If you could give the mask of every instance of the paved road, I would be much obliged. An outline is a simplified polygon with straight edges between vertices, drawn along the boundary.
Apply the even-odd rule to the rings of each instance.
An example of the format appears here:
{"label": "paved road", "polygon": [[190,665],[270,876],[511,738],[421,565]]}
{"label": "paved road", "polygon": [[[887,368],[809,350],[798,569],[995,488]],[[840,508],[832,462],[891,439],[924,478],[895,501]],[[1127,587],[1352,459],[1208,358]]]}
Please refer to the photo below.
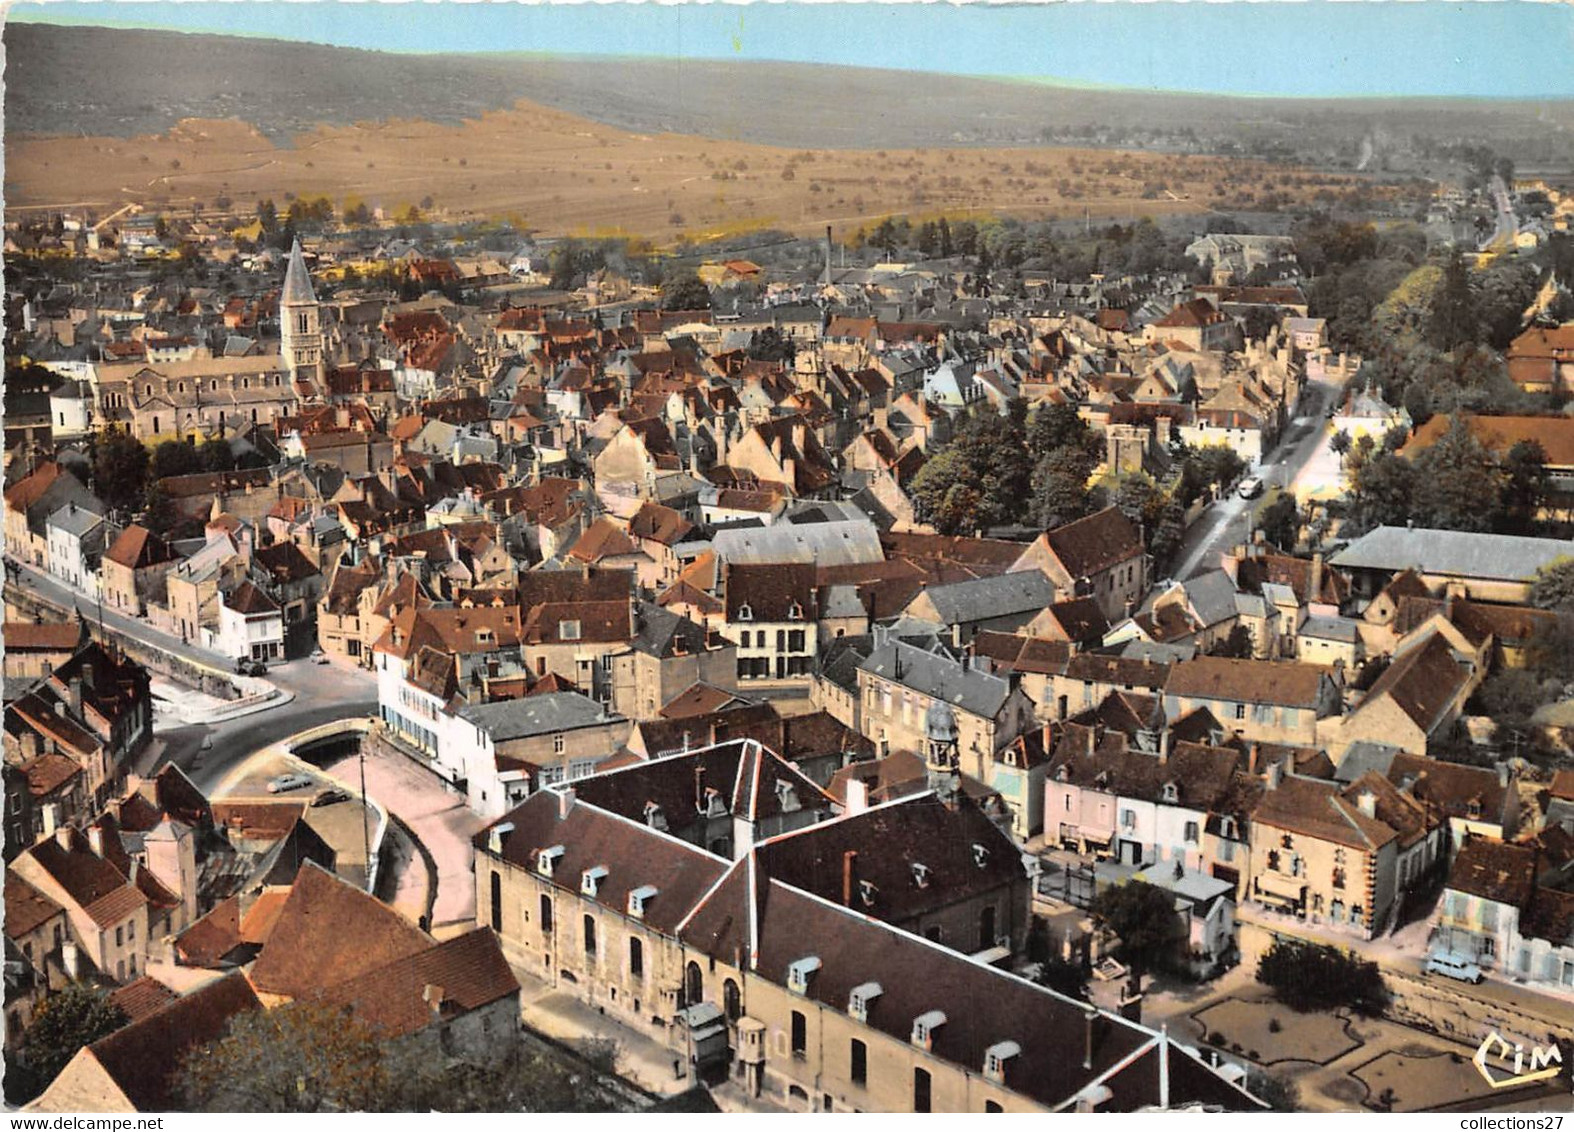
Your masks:
{"label": "paved road", "polygon": [[1247,501],[1232,492],[1209,507],[1187,531],[1170,574],[1177,580],[1184,580],[1218,567],[1222,555],[1246,539],[1250,518],[1268,499],[1272,489],[1292,482],[1312,456],[1325,426],[1323,412],[1337,395],[1337,390],[1327,385],[1313,382],[1306,385],[1300,413],[1287,427],[1278,447],[1256,473],[1262,478],[1268,490],[1256,500]]}
{"label": "paved road", "polygon": [[[155,736],[164,746],[153,754],[158,764],[137,768],[144,773],[172,761],[191,774],[198,787],[209,791],[228,771],[252,753],[300,731],[340,719],[366,715],[377,711],[375,675],[337,660],[323,666],[304,658],[269,666],[266,680],[294,695],[292,701],[218,724],[168,725],[174,721],[155,720]],[[154,648],[228,673],[234,659],[160,632],[144,621],[104,609],[103,625]],[[100,618],[97,601],[74,591],[33,568],[21,567],[21,585],[68,609],[74,605],[88,621]],[[201,751],[203,739],[212,736],[211,750]],[[200,753],[201,766],[193,769]]]}
{"label": "paved road", "polygon": [[1495,225],[1492,233],[1479,246],[1480,250],[1486,250],[1499,241],[1503,241],[1511,245],[1517,234],[1517,218],[1513,210],[1511,197],[1508,188],[1499,176],[1494,175],[1489,188],[1489,192],[1495,203]]}

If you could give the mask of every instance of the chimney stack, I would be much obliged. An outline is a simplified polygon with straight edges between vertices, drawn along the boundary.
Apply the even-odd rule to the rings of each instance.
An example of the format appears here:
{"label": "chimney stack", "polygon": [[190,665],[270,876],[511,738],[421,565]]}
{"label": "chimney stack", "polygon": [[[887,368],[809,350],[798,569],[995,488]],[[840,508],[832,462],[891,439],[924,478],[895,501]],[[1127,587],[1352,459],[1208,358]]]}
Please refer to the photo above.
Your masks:
{"label": "chimney stack", "polygon": [[576,791],[571,787],[567,787],[559,793],[559,820],[565,820],[572,811],[576,801]]}
{"label": "chimney stack", "polygon": [[1280,761],[1276,760],[1269,763],[1265,769],[1265,785],[1268,790],[1276,790],[1281,782],[1283,773],[1283,765]]}
{"label": "chimney stack", "polygon": [[54,832],[54,836],[59,847],[63,850],[70,852],[72,841],[72,828],[68,825],[60,825]]}
{"label": "chimney stack", "polygon": [[423,1001],[427,1004],[434,1015],[440,1013],[444,995],[444,988],[440,985],[427,983],[423,988]]}
{"label": "chimney stack", "polygon": [[72,716],[80,719],[82,708],[82,681],[80,677],[73,677],[68,684],[68,699]]}
{"label": "chimney stack", "polygon": [[88,835],[90,847],[95,856],[103,858],[104,851],[103,828],[96,824],[88,828]]}
{"label": "chimney stack", "polygon": [[1321,598],[1324,566],[1324,557],[1322,551],[1318,551],[1313,554],[1309,583],[1308,602],[1320,602]]}
{"label": "chimney stack", "polygon": [[854,850],[847,850],[843,855],[842,897],[844,906],[852,907],[854,890],[857,886],[857,863],[858,853]]}
{"label": "chimney stack", "polygon": [[1369,819],[1376,819],[1376,795],[1370,790],[1364,790],[1358,795],[1357,804],[1360,812]]}
{"label": "chimney stack", "polygon": [[1095,1053],[1095,1041],[1096,1037],[1095,1028],[1100,1016],[1096,1009],[1089,1008],[1084,1014],[1085,1028],[1085,1040],[1083,1070],[1091,1070]]}

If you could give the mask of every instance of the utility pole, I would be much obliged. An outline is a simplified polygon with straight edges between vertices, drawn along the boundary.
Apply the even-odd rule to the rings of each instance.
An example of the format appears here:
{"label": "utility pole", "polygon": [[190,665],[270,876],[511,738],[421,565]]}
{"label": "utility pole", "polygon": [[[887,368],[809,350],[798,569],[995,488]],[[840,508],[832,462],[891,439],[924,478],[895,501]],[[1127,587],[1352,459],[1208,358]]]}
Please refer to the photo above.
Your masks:
{"label": "utility pole", "polygon": [[365,747],[366,739],[364,735],[358,743],[358,755],[360,786],[360,805],[362,813],[363,841],[366,864],[368,893],[372,891],[373,872],[370,848],[365,772]]}

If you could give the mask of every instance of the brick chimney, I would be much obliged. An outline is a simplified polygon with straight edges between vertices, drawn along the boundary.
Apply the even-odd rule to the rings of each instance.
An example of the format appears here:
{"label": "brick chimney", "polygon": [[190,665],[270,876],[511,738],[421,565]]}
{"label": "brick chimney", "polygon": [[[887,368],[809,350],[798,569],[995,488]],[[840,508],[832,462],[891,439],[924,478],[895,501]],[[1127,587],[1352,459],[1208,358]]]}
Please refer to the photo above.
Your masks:
{"label": "brick chimney", "polygon": [[853,894],[857,887],[857,865],[858,853],[854,850],[849,850],[843,853],[842,886],[842,898],[844,906],[852,907],[853,901]]}

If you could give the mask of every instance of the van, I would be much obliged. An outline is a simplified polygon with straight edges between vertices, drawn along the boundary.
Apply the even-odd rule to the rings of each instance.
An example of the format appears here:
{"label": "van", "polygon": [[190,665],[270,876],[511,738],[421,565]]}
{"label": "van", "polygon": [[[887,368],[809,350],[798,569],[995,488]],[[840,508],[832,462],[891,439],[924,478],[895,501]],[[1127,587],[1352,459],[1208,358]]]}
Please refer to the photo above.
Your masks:
{"label": "van", "polygon": [[1438,974],[1453,979],[1474,984],[1480,984],[1484,978],[1483,972],[1473,961],[1463,956],[1450,952],[1430,954],[1424,970],[1429,974]]}

